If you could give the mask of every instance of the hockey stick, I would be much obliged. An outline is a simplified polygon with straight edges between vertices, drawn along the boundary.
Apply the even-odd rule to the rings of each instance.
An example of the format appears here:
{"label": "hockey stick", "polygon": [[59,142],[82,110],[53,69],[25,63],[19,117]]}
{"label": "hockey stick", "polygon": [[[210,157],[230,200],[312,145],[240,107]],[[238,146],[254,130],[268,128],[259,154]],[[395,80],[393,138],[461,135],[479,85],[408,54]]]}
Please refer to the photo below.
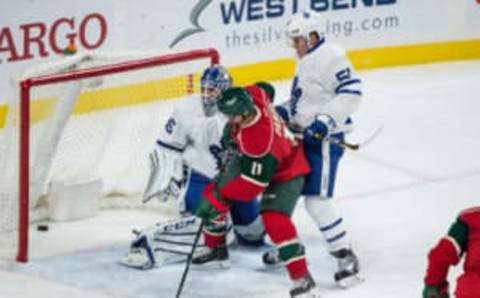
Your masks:
{"label": "hockey stick", "polygon": [[181,293],[186,279],[193,256],[194,253],[200,238],[200,236],[202,233],[204,222],[203,218],[198,229],[198,230],[193,243],[191,253],[188,255],[184,271],[176,294],[176,298],[180,298]]}
{"label": "hockey stick", "polygon": [[[347,149],[354,151],[357,151],[370,143],[376,138],[377,138],[383,129],[383,125],[374,130],[374,131],[370,136],[363,141],[358,143],[351,143],[338,139],[329,137],[328,136],[326,140],[331,143],[336,145],[342,148]],[[321,134],[316,133],[315,135],[314,133],[314,138],[320,140],[323,138]]]}

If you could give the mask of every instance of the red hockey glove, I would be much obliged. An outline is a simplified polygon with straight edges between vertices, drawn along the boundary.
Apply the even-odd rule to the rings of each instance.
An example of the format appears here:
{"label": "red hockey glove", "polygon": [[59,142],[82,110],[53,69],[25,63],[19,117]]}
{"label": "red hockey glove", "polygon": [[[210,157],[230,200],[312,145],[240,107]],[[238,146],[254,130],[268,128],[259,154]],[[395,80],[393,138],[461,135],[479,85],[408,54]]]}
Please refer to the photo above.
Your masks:
{"label": "red hockey glove", "polygon": [[199,206],[196,211],[196,215],[201,218],[207,221],[211,221],[216,218],[220,215],[229,212],[230,204],[219,195],[215,188],[215,183],[210,183],[205,189],[202,196],[202,199]]}
{"label": "red hockey glove", "polygon": [[202,199],[196,211],[196,215],[201,218],[208,222],[212,221],[215,218],[222,214],[221,212],[216,209],[215,208],[208,200],[204,199]]}

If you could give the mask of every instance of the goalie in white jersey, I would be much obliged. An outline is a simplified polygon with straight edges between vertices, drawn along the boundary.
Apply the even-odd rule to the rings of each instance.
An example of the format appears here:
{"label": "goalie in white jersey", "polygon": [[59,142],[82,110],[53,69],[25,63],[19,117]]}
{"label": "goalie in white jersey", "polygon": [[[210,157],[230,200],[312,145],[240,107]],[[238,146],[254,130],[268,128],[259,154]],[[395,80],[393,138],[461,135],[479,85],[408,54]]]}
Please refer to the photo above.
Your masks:
{"label": "goalie in white jersey", "polygon": [[362,97],[361,82],[342,48],[326,42],[324,37],[320,34],[321,25],[319,16],[306,12],[294,16],[287,24],[287,34],[298,57],[297,67],[293,81],[290,100],[281,106],[277,106],[277,111],[287,122],[292,131],[303,135],[305,153],[312,169],[311,173],[306,177],[305,186],[303,191],[307,211],[318,227],[328,244],[330,252],[338,261],[339,268],[335,275],[335,280],[341,284],[358,274],[358,261],[350,246],[347,233],[343,224],[343,219],[335,212],[332,200],[339,161],[345,150],[330,140],[334,138],[344,141],[344,135],[351,123],[350,116],[357,109]]}
{"label": "goalie in white jersey", "polygon": [[[172,198],[177,200],[181,212],[185,217],[156,225],[138,233],[137,238],[133,241],[129,252],[124,256],[120,262],[125,265],[136,268],[147,269],[163,263],[174,262],[185,258],[186,254],[190,252],[194,234],[198,228],[200,220],[193,216],[187,216],[194,214],[201,200],[201,195],[204,189],[218,172],[230,153],[224,147],[221,142],[223,129],[227,121],[222,114],[217,112],[217,102],[223,91],[230,87],[232,83],[231,77],[224,67],[216,65],[206,69],[201,78],[201,98],[192,98],[175,107],[171,115],[166,122],[156,142],[155,149],[150,156],[151,162],[151,174],[144,195],[145,202],[155,198],[161,201],[165,201]],[[258,246],[263,244],[265,231],[259,215],[259,204],[257,200],[246,203],[237,203],[232,206],[231,213],[235,236],[239,243],[248,246]]]}

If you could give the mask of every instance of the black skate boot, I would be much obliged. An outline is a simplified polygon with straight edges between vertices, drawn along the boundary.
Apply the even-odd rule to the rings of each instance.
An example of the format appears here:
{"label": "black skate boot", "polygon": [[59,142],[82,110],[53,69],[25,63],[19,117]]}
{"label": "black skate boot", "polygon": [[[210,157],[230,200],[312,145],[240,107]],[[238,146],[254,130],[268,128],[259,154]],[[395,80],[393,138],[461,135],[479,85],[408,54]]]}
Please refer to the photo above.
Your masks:
{"label": "black skate boot", "polygon": [[290,297],[293,298],[320,298],[316,285],[310,273],[309,273],[304,277],[294,281],[294,286],[290,291]]}
{"label": "black skate boot", "polygon": [[277,248],[272,248],[264,253],[262,257],[262,260],[265,266],[272,268],[280,267],[282,265],[282,261],[280,258],[279,252]]}
{"label": "black skate boot", "polygon": [[226,245],[219,245],[218,247],[212,248],[205,247],[197,253],[195,253],[192,259],[192,265],[195,266],[191,268],[200,269],[218,269],[229,268],[230,264],[228,250]]}
{"label": "black skate boot", "polygon": [[[276,268],[282,266],[283,262],[280,257],[279,251],[278,248],[274,247],[263,254],[262,259],[263,263],[268,267],[272,268]],[[301,244],[299,254],[304,254],[305,252],[305,247]]]}
{"label": "black skate boot", "polygon": [[337,251],[331,252],[332,256],[336,258],[338,266],[338,270],[334,276],[335,281],[340,287],[344,288],[348,288],[363,280],[359,275],[359,264],[358,259],[350,248],[344,248]]}

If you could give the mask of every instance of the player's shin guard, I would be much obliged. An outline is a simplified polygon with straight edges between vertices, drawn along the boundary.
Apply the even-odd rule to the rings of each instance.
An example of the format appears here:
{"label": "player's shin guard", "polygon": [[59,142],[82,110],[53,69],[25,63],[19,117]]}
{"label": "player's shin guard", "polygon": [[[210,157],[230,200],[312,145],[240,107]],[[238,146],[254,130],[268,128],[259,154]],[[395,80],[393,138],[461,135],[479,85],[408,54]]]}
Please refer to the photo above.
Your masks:
{"label": "player's shin guard", "polygon": [[197,251],[192,258],[192,264],[194,269],[220,269],[229,267],[229,256],[226,242],[227,224],[226,214],[221,214],[212,220],[204,222],[203,231],[205,245],[206,247],[202,250]]}
{"label": "player's shin guard", "polygon": [[348,236],[344,226],[342,217],[338,216],[333,205],[332,199],[324,198],[317,196],[305,196],[305,203],[306,209],[312,219],[317,225],[328,244],[330,252],[334,252],[342,249],[349,248],[350,245]]}
{"label": "player's shin guard", "polygon": [[289,217],[281,213],[273,211],[265,211],[262,215],[266,231],[270,238],[277,246],[280,258],[285,265],[291,279],[296,280],[303,278],[308,275],[308,271],[307,266],[304,247],[299,241],[297,237],[297,233],[293,223]]}
{"label": "player's shin guard", "polygon": [[220,245],[226,245],[227,221],[227,217],[225,214],[221,214],[212,220],[205,222],[203,230],[204,240],[206,246],[210,248],[214,248]]}

